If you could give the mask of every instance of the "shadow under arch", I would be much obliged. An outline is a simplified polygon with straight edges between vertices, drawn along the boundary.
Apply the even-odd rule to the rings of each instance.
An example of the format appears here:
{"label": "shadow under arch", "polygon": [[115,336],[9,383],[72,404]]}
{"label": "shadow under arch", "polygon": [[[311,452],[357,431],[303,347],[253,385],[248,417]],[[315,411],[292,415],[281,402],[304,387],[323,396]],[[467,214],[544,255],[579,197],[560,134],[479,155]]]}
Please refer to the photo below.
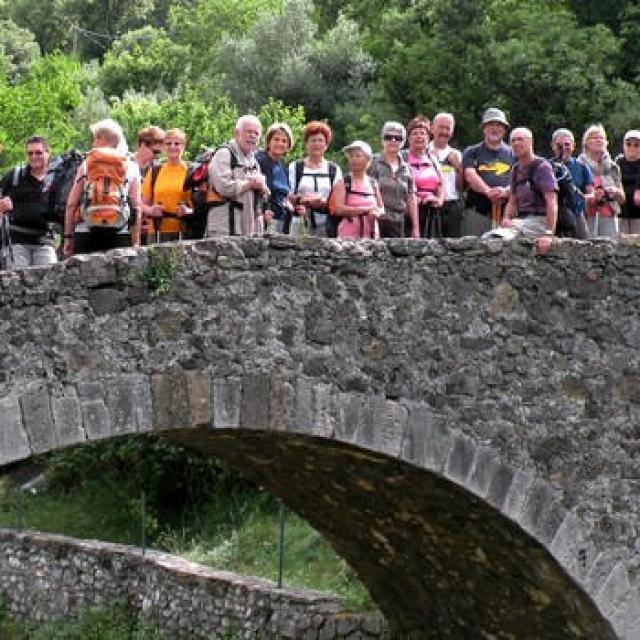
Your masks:
{"label": "shadow under arch", "polygon": [[389,621],[394,639],[565,639],[613,640],[618,637],[585,591],[567,573],[543,545],[487,501],[442,475],[397,458],[351,444],[313,436],[265,430],[200,428],[164,432],[170,438],[217,457],[256,480],[278,496],[329,540],[337,552],[354,568]]}

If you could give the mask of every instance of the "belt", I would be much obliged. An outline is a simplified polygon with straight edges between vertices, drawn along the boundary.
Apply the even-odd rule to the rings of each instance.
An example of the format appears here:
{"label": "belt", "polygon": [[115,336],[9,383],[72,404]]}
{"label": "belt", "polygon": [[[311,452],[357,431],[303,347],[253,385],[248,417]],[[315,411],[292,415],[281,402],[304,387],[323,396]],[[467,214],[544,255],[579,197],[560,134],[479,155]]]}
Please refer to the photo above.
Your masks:
{"label": "belt", "polygon": [[542,217],[546,216],[546,212],[518,212],[518,218],[537,217]]}

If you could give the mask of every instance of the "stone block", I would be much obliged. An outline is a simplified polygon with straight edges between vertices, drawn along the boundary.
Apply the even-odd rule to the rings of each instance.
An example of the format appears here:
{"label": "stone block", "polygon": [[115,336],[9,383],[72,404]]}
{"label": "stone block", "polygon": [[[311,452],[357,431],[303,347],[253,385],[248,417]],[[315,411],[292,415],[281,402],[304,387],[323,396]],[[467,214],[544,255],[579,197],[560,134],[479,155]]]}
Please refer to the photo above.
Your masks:
{"label": "stone block", "polygon": [[153,411],[151,389],[149,376],[143,375],[131,375],[129,377],[132,390],[136,423],[138,432],[148,432],[153,430]]}
{"label": "stone block", "polygon": [[386,402],[384,396],[372,396],[364,395],[361,416],[355,436],[355,442],[361,446],[373,450],[377,450],[380,439],[380,435],[384,421],[386,406]]}
{"label": "stone block", "polygon": [[83,427],[83,423],[81,406],[78,398],[74,395],[59,397],[54,397],[51,399],[53,416],[57,442],[62,447],[86,441],[86,434]]}
{"label": "stone block", "polygon": [[430,432],[426,441],[425,456],[425,468],[441,473],[444,469],[454,444],[454,437],[449,429],[440,418],[435,416],[431,426]]}
{"label": "stone block", "polygon": [[620,561],[613,568],[598,591],[594,594],[594,600],[605,617],[610,619],[617,608],[624,602],[631,590],[628,571],[624,563]]}
{"label": "stone block", "polygon": [[503,506],[511,488],[514,477],[514,471],[507,464],[498,464],[488,486],[486,497],[487,501],[495,507],[502,510]]}
{"label": "stone block", "polygon": [[338,393],[335,398],[336,406],[336,421],[334,433],[334,437],[338,440],[349,442],[355,442],[360,429],[360,425],[364,419],[366,397],[353,393]]}
{"label": "stone block", "polygon": [[471,470],[476,451],[475,445],[470,438],[457,434],[454,438],[453,446],[450,452],[445,469],[445,473],[448,477],[463,485]]}
{"label": "stone block", "polygon": [[620,607],[612,614],[612,625],[621,640],[637,640],[640,636],[640,596],[637,589],[632,589]]}
{"label": "stone block", "polygon": [[615,567],[620,561],[620,555],[616,550],[609,549],[598,554],[588,570],[584,583],[585,590],[592,595],[599,591],[606,580]]}
{"label": "stone block", "polygon": [[213,404],[214,428],[238,428],[240,425],[240,413],[242,393],[242,383],[240,378],[232,377],[213,380]]}
{"label": "stone block", "polygon": [[567,512],[562,522],[548,548],[561,566],[579,583],[583,583],[589,568],[594,559],[593,545],[587,539],[584,524],[574,512]]}
{"label": "stone block", "polygon": [[32,451],[35,454],[46,452],[56,447],[56,435],[48,390],[43,386],[21,395],[20,400],[24,427],[28,435]]}
{"label": "stone block", "polygon": [[190,422],[188,426],[192,427],[201,426],[210,426],[213,419],[211,382],[209,373],[204,371],[185,371],[185,377],[190,409]]}
{"label": "stone block", "polygon": [[517,517],[518,521],[524,529],[534,535],[540,532],[543,522],[548,512],[554,505],[554,496],[552,488],[548,483],[540,481],[534,481],[527,491],[521,510]]}
{"label": "stone block", "polygon": [[110,416],[111,424],[111,434],[115,436],[138,432],[137,431],[136,409],[131,381],[125,376],[121,378],[108,378],[104,380],[105,398],[105,402]]}
{"label": "stone block", "polygon": [[468,478],[467,487],[479,496],[485,497],[487,494],[498,467],[497,455],[495,451],[486,447],[479,447],[476,452],[475,458]]}
{"label": "stone block", "polygon": [[151,375],[151,388],[153,404],[154,430],[163,430],[189,427],[190,417],[190,400],[184,375],[181,371],[171,371],[167,373]]}
{"label": "stone block", "polygon": [[527,492],[533,481],[533,475],[523,472],[519,470],[515,470],[509,487],[509,491],[503,503],[502,511],[513,520],[518,520],[526,498]]}
{"label": "stone block", "polygon": [[270,376],[270,390],[268,412],[269,422],[268,429],[278,431],[296,431],[296,413],[297,409],[296,396],[296,389],[289,379],[283,376],[277,375]]}
{"label": "stone block", "polygon": [[10,395],[0,399],[0,466],[15,461],[27,458],[31,455],[31,450],[28,438],[22,422],[22,414],[18,397]]}
{"label": "stone block", "polygon": [[295,407],[295,427],[298,432],[304,432],[315,436],[332,437],[338,417],[335,399],[331,385],[323,383],[304,377],[299,377],[296,384]]}
{"label": "stone block", "polygon": [[247,429],[256,429],[258,430],[267,429],[269,425],[269,414],[271,389],[270,378],[269,374],[259,373],[246,375],[242,379],[242,392],[240,414],[241,427]]}
{"label": "stone block", "polygon": [[408,417],[408,411],[406,407],[397,402],[387,400],[384,404],[384,410],[381,422],[376,430],[375,434],[376,450],[397,458],[400,454],[405,436]]}
{"label": "stone block", "polygon": [[433,425],[433,412],[429,406],[421,403],[405,402],[408,411],[406,428],[401,450],[400,457],[419,466],[424,466],[427,446],[427,442],[431,436]]}
{"label": "stone block", "polygon": [[101,400],[90,400],[81,402],[84,429],[87,435],[87,440],[100,440],[111,436],[111,428],[110,417],[105,402]]}

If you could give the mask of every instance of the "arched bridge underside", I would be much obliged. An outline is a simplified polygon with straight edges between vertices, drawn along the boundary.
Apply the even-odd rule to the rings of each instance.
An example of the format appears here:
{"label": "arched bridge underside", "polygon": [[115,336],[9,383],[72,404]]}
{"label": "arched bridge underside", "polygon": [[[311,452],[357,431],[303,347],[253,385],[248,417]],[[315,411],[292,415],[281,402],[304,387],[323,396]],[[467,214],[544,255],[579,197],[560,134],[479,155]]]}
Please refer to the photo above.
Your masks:
{"label": "arched bridge underside", "polygon": [[[399,638],[636,639],[640,636],[640,599],[637,588],[638,432],[640,366],[639,265],[635,243],[562,243],[545,259],[534,257],[529,244],[460,240],[443,244],[407,241],[359,244],[275,238],[210,241],[73,259],[62,265],[0,274],[0,330],[5,346],[0,357],[0,466],[85,441],[155,431],[219,457],[263,483],[325,535],[365,582]],[[152,291],[160,280],[166,293]]]}

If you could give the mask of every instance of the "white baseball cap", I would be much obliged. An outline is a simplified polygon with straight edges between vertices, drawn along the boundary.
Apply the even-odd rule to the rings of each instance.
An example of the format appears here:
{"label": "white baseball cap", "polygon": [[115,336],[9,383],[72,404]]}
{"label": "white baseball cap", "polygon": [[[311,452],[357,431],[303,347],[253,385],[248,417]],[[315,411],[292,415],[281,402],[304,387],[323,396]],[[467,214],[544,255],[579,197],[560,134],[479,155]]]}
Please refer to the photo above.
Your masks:
{"label": "white baseball cap", "polygon": [[628,140],[629,139],[635,139],[640,140],[640,130],[630,130],[625,133],[624,137],[624,141]]}
{"label": "white baseball cap", "polygon": [[370,158],[372,158],[372,151],[371,146],[367,143],[361,140],[356,140],[351,143],[343,148],[342,150],[345,154],[352,150],[357,149],[361,150],[366,155]]}

